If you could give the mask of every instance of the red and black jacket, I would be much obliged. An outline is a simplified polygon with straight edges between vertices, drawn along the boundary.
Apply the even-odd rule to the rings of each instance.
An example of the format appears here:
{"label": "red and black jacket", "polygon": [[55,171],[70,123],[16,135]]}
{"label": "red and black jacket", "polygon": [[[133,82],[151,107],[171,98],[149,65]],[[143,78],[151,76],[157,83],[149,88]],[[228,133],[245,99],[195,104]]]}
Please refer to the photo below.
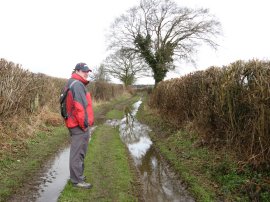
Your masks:
{"label": "red and black jacket", "polygon": [[94,122],[94,114],[93,112],[91,96],[89,92],[87,92],[86,86],[89,82],[76,73],[73,73],[71,77],[68,81],[66,85],[69,86],[75,80],[77,80],[72,86],[68,93],[66,100],[66,109],[68,114],[68,118],[66,120],[65,118],[65,123],[68,128],[73,128],[78,126],[83,130],[87,130],[88,126],[92,126]]}

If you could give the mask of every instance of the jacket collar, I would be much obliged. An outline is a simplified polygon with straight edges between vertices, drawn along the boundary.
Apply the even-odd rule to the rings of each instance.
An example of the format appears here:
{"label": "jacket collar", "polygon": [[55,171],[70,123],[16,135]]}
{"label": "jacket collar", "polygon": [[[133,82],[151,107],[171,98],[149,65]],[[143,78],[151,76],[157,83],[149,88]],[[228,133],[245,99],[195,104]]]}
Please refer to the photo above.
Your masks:
{"label": "jacket collar", "polygon": [[75,73],[73,73],[71,77],[72,78],[80,81],[85,85],[86,85],[90,82],[84,79],[84,78],[79,75]]}

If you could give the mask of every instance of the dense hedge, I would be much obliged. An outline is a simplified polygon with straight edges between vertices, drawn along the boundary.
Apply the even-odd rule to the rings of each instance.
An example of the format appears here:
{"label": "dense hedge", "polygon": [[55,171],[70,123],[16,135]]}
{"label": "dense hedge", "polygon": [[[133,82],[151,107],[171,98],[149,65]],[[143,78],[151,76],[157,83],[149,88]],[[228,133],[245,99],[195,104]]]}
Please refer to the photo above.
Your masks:
{"label": "dense hedge", "polygon": [[266,165],[270,166],[270,90],[269,86],[270,76],[270,61],[264,61],[252,60],[247,62],[243,61],[238,61],[222,68],[216,67],[212,67],[204,71],[197,71],[182,77],[161,82],[159,84],[154,91],[150,100],[150,106],[158,109],[163,115],[177,126],[180,127],[192,122],[193,126],[201,136],[204,143],[217,147],[224,146],[229,147],[237,151],[242,160],[257,166]]}
{"label": "dense hedge", "polygon": [[[20,65],[1,59],[0,62],[0,140],[0,160],[4,154],[18,152],[25,148],[28,139],[36,134],[35,131],[38,127],[43,125],[48,122],[52,124],[62,123],[62,119],[59,112],[59,99],[60,93],[67,80],[48,76],[43,74],[36,74],[22,68]],[[103,83],[98,83],[90,83],[87,87],[91,92],[93,100],[108,100],[120,95],[125,91],[122,85]]]}
{"label": "dense hedge", "polygon": [[[36,74],[22,68],[19,64],[15,64],[2,59],[0,61],[0,118],[9,117],[15,114],[26,114],[34,112],[37,109],[46,105],[52,110],[59,110],[59,97],[61,90],[68,79],[64,79],[52,77],[42,74]],[[95,83],[90,83],[88,87],[92,95],[92,99],[103,100],[109,100],[120,95],[125,91],[123,85],[116,84],[112,84],[101,82],[97,82]]]}

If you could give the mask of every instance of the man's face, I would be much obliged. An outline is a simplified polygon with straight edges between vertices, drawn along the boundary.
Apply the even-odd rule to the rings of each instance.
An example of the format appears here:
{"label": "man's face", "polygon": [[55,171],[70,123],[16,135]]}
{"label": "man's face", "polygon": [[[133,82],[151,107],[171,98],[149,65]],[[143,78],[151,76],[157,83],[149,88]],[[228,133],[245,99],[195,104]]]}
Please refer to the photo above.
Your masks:
{"label": "man's face", "polygon": [[85,72],[85,71],[78,70],[77,73],[78,74],[86,80],[87,80],[89,75],[89,71]]}

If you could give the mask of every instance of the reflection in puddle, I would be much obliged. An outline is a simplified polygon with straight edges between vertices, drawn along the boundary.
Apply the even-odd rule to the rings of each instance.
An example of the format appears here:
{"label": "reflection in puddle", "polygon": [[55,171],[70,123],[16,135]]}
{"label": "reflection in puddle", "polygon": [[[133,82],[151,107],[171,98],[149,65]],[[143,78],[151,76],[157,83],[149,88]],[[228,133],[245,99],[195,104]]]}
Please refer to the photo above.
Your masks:
{"label": "reflection in puddle", "polygon": [[[44,201],[52,202],[56,202],[60,194],[67,182],[69,178],[70,173],[69,172],[69,159],[70,147],[69,147],[67,148],[66,148],[56,156],[54,160],[51,164],[45,166],[48,167],[48,168],[46,172],[42,178],[43,184],[42,182],[39,186],[38,196],[36,201],[39,202],[46,202]],[[92,134],[96,127],[95,125],[95,127],[91,127],[89,132]],[[91,140],[91,135],[89,140],[90,142]]]}
{"label": "reflection in puddle", "polygon": [[144,188],[144,197],[146,201],[196,201],[189,196],[185,188],[179,179],[178,180],[174,173],[170,171],[168,166],[161,158],[161,157],[155,150],[152,146],[152,142],[148,134],[150,130],[149,126],[139,123],[135,116],[142,101],[137,101],[133,106],[132,112],[128,107],[125,110],[126,117],[121,120],[109,120],[105,123],[115,126],[119,126],[120,134],[121,139],[127,146],[134,161],[136,166],[140,173]]}
{"label": "reflection in puddle", "polygon": [[47,201],[52,201],[50,202],[56,201],[60,193],[63,189],[66,184],[68,179],[69,179],[69,154],[70,148],[67,148],[61,152],[55,159],[52,165],[43,178],[44,184],[40,185],[39,192],[39,196],[37,200],[38,201],[42,202]]}
{"label": "reflection in puddle", "polygon": [[133,144],[129,144],[128,146],[129,150],[134,158],[139,159],[140,159],[145,155],[147,151],[150,147],[152,143],[150,139],[143,137],[141,137],[139,141],[139,142]]}
{"label": "reflection in puddle", "polygon": [[[23,201],[32,202],[56,202],[61,192],[64,188],[69,178],[69,158],[70,146],[66,146],[65,148],[59,150],[56,155],[51,157],[42,167],[36,175],[26,184],[21,189],[17,190],[17,193],[12,196],[8,201],[13,202],[19,202]],[[96,127],[96,126],[90,128],[90,134],[92,134]],[[91,142],[91,135],[89,140]]]}

